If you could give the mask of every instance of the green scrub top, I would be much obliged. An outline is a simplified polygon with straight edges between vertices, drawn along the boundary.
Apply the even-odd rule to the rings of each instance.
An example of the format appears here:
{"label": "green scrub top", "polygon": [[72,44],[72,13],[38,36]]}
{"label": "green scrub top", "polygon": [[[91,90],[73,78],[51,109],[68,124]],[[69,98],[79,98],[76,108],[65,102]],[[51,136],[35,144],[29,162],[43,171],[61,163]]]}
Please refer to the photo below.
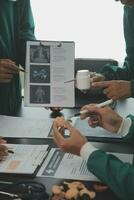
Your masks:
{"label": "green scrub top", "polygon": [[[90,156],[88,160],[87,165],[88,169],[104,183],[108,185],[109,187],[116,195],[120,200],[134,200],[134,167],[132,164],[126,163],[123,162],[113,155],[112,154],[108,154],[101,150],[95,150]],[[123,142],[127,142],[132,144],[130,145],[134,145],[134,116],[130,115],[127,117],[131,118],[132,124],[129,130],[129,131],[128,135],[123,138]]]}
{"label": "green scrub top", "polygon": [[[88,169],[96,176],[102,181],[107,184],[120,200],[134,200],[134,166],[128,163],[124,163],[113,155],[110,155],[101,150],[97,150],[92,153],[89,158],[87,164]],[[124,6],[124,34],[126,45],[126,50],[127,56],[126,56],[123,68],[119,68],[118,66],[114,66],[106,65],[103,69],[102,73],[103,73],[107,80],[131,80],[131,83],[132,97],[134,97],[134,8],[130,6]],[[129,132],[127,136],[123,138],[123,141],[132,143],[133,146],[134,144],[134,116],[130,115],[127,117],[130,117],[132,121],[132,124],[129,130]]]}
{"label": "green scrub top", "polygon": [[103,69],[102,73],[106,78],[106,80],[130,80],[131,82],[131,93],[133,98],[134,96],[134,8],[130,6],[124,6],[124,26],[124,35],[126,46],[126,55],[127,53],[124,63],[123,68],[119,68],[118,66],[114,66],[106,65]]}
{"label": "green scrub top", "polygon": [[[17,65],[20,64],[25,67],[25,63],[26,41],[29,40],[35,40],[34,31],[34,24],[33,17],[29,0],[18,0],[14,1],[8,0],[0,0],[0,59],[10,59],[14,61]],[[9,115],[16,115],[17,112],[21,104],[21,88],[19,75],[14,75],[14,76],[11,82],[6,84],[4,83],[0,83],[0,114]]]}

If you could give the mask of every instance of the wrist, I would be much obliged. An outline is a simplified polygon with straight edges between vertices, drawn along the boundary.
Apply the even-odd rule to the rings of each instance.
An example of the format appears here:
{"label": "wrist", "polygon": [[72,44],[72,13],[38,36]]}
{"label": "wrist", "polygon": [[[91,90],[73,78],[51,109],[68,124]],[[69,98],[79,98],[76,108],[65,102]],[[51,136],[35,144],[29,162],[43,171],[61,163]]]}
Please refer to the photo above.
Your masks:
{"label": "wrist", "polygon": [[114,123],[113,126],[114,129],[113,130],[114,133],[117,133],[120,128],[123,121],[123,118],[122,117],[118,117]]}
{"label": "wrist", "polygon": [[81,148],[80,152],[80,156],[85,160],[88,161],[88,159],[93,152],[97,150],[98,149],[94,147],[90,142],[86,142]]}
{"label": "wrist", "polygon": [[131,127],[132,122],[130,118],[128,117],[129,118],[124,118],[117,133],[119,135],[123,137],[125,137],[129,132],[130,127]]}
{"label": "wrist", "polygon": [[117,133],[118,132],[120,128],[122,123],[123,123],[123,118],[122,117],[118,117],[118,120],[116,121],[115,128],[115,133]]}

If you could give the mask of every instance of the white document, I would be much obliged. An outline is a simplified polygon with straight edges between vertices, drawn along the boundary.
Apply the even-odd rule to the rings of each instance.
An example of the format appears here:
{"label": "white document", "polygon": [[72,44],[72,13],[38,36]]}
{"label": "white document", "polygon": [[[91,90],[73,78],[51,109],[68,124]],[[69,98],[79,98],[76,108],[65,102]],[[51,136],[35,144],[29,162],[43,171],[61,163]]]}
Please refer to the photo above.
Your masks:
{"label": "white document", "polygon": [[75,103],[74,86],[74,81],[67,83],[63,82],[74,79],[74,42],[54,41],[27,41],[26,62],[25,83],[24,98],[24,102],[26,106],[50,106],[54,107],[58,106],[67,107],[74,107]]}
{"label": "white document", "polygon": [[16,144],[9,144],[5,146],[7,146],[14,151],[14,154],[10,153],[9,154],[5,160],[0,162],[0,173],[7,173],[24,174],[34,174],[34,173],[41,164],[43,161],[47,153],[47,151],[48,145],[34,145]]}
{"label": "white document", "polygon": [[39,119],[31,118],[17,117],[13,117],[0,115],[0,136],[5,137],[9,137],[26,138],[44,138],[48,137],[49,134],[51,130],[53,121],[52,119]]}
{"label": "white document", "polygon": [[[49,153],[42,166],[37,174],[37,176],[44,177],[51,177],[63,179],[69,179],[84,180],[99,181],[99,179],[92,174],[87,168],[86,163],[81,157],[73,155],[74,154],[65,153],[61,151],[58,149],[53,148]],[[125,162],[131,163],[132,165],[133,160],[133,156],[132,154],[128,154],[110,153],[116,156],[120,159]]]}
{"label": "white document", "polygon": [[104,138],[102,137],[107,138],[121,138],[121,136],[117,134],[113,133],[112,133],[108,131],[103,128],[99,127],[93,128],[89,126],[88,122],[88,118],[87,118],[83,120],[82,120],[78,117],[74,118],[73,119],[73,126],[79,130],[84,136],[93,137],[98,137],[102,138],[100,137]]}
{"label": "white document", "polygon": [[37,176],[46,177],[51,177],[64,179],[68,179],[85,180],[93,180],[98,181],[98,180],[93,174],[89,172],[86,166],[86,163],[81,157],[73,155],[74,154],[65,153],[61,151],[58,149],[53,148],[49,153],[42,166],[41,167],[41,168],[37,174]]}

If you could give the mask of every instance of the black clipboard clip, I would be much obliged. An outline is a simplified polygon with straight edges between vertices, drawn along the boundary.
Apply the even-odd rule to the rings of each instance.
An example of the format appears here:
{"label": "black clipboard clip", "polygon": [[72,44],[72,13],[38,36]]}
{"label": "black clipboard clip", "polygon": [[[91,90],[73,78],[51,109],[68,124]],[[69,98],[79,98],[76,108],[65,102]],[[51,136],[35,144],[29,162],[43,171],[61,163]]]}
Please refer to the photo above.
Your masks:
{"label": "black clipboard clip", "polygon": [[[52,45],[50,44],[50,46],[52,46],[52,47],[61,47],[62,46],[62,42],[59,42],[58,44],[55,45]],[[45,41],[40,41],[40,44],[39,45],[44,47],[44,46],[49,46],[44,43]],[[49,42],[49,41],[46,41],[46,42]],[[57,43],[57,42],[56,42]]]}

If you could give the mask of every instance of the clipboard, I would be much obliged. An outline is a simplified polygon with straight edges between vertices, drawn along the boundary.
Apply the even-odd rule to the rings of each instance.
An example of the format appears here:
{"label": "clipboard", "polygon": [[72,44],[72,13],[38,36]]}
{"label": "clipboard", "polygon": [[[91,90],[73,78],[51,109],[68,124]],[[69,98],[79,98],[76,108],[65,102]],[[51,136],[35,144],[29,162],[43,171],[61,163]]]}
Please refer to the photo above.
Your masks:
{"label": "clipboard", "polygon": [[74,107],[75,105],[74,83],[65,84],[64,82],[67,80],[74,79],[74,69],[75,49],[75,45],[74,41],[47,41],[40,40],[36,41],[27,41],[26,50],[26,60],[25,79],[24,102],[24,106],[47,107]]}
{"label": "clipboard", "polygon": [[21,144],[7,144],[6,146],[14,151],[14,153],[8,155],[5,160],[0,163],[0,174],[2,175],[9,174],[21,175],[25,175],[34,177],[38,171],[44,160],[47,155],[48,151],[48,145],[39,145]]}

